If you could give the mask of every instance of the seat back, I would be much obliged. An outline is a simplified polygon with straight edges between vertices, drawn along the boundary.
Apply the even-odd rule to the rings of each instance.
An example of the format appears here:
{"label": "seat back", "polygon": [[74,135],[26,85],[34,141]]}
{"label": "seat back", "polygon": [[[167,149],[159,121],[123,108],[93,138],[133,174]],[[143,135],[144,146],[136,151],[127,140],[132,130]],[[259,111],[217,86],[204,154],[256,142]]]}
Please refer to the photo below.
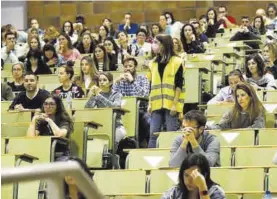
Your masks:
{"label": "seat back", "polygon": [[174,140],[177,136],[183,134],[183,132],[178,132],[174,131],[176,132],[160,132],[158,137],[157,142],[158,148],[169,148],[171,147]]}
{"label": "seat back", "polygon": [[219,131],[218,130],[212,131],[208,131],[212,134],[215,134],[220,142],[221,146],[243,146],[247,145],[250,146],[255,144],[255,133],[254,129],[233,129],[235,130]]}
{"label": "seat back", "polygon": [[268,176],[269,174],[269,190],[272,192],[277,192],[277,185],[276,181],[277,177],[277,168],[270,168],[269,171]]}
{"label": "seat back", "polygon": [[12,101],[1,101],[1,114],[3,111],[3,113],[7,112],[7,109],[8,111],[10,104],[11,106]]}
{"label": "seat back", "polygon": [[1,136],[4,137],[21,137],[26,136],[29,125],[29,122],[25,124],[7,123],[9,124],[5,123],[2,123],[1,126],[1,130],[2,132]]}
{"label": "seat back", "polygon": [[272,159],[272,158],[277,150],[277,146],[254,146],[250,147],[237,147],[235,151],[235,165],[238,166],[273,166]]}
{"label": "seat back", "polygon": [[114,194],[116,195],[130,193],[141,193],[141,194],[145,193],[146,176],[146,172],[141,170],[96,170],[94,176],[94,181],[100,192],[105,195],[110,195]]}
{"label": "seat back", "polygon": [[7,148],[8,154],[18,154],[25,153],[39,158],[38,162],[42,163],[43,162],[50,162],[51,144],[51,137],[49,136],[39,136],[37,137],[31,137],[33,138],[25,137],[17,137],[9,138],[8,144]]}
{"label": "seat back", "polygon": [[269,90],[271,91],[266,91],[266,102],[275,102],[276,104],[277,100],[277,91],[275,90]]}
{"label": "seat back", "polygon": [[170,158],[170,149],[132,149],[134,150],[130,150],[129,153],[127,160],[127,168],[130,169],[150,169],[162,167],[168,167],[168,163]]}
{"label": "seat back", "polygon": [[262,145],[276,145],[277,141],[277,128],[273,129],[259,129],[259,135],[258,133],[259,139],[259,144]]}
{"label": "seat back", "polygon": [[262,168],[212,168],[211,171],[211,179],[220,184],[221,187],[227,192],[238,192],[236,193],[248,192],[263,191],[264,187],[264,169]]}
{"label": "seat back", "polygon": [[5,123],[18,123],[31,122],[31,112],[7,112],[3,113],[3,112],[1,113],[2,121],[0,122]]}

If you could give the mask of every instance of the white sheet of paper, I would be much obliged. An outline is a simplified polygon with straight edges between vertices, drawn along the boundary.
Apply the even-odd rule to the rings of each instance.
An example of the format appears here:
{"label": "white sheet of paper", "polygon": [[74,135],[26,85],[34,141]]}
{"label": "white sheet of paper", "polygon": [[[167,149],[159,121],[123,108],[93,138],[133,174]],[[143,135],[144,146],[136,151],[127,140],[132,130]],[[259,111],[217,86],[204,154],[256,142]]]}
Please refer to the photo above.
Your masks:
{"label": "white sheet of paper", "polygon": [[230,144],[239,136],[239,133],[237,132],[231,132],[229,133],[221,133],[221,135],[229,145]]}
{"label": "white sheet of paper", "polygon": [[178,183],[178,178],[179,172],[178,171],[174,172],[176,171],[170,171],[172,172],[167,172],[167,176],[176,184]]}

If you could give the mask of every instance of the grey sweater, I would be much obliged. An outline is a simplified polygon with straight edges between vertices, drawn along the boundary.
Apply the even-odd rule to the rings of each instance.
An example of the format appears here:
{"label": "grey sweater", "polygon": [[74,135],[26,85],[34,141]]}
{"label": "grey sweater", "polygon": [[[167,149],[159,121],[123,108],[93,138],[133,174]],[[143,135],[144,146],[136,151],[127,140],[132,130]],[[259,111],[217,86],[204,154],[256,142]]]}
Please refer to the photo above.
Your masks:
{"label": "grey sweater", "polygon": [[[224,190],[218,185],[212,185],[208,191],[208,193],[210,197],[210,199],[223,199],[227,198],[225,196]],[[162,199],[182,199],[182,193],[178,185],[174,187],[169,189],[169,190],[165,192],[161,198]]]}
{"label": "grey sweater", "polygon": [[225,113],[218,124],[207,126],[207,129],[227,129],[246,128],[265,128],[265,119],[264,114],[260,114],[259,116],[255,118],[253,122],[251,122],[249,115],[247,112],[241,112],[239,116],[239,120],[238,121],[234,121],[232,118],[232,111],[228,111],[230,112]]}
{"label": "grey sweater", "polygon": [[[96,96],[94,96],[92,95],[85,105],[85,108],[97,108],[95,107],[102,108],[106,108],[121,107],[121,105],[122,95],[119,93],[114,91],[110,91],[112,92],[106,93],[100,92],[100,94]],[[121,120],[121,115],[119,114],[117,114],[116,123],[116,127],[122,125]]]}
{"label": "grey sweater", "polygon": [[171,149],[171,155],[169,163],[170,168],[171,167],[180,167],[183,161],[189,154],[194,153],[200,153],[206,156],[208,160],[211,167],[216,167],[220,166],[220,143],[216,136],[207,132],[204,132],[198,140],[199,140],[199,145],[198,147],[194,149],[192,147],[192,153],[188,148],[189,145],[184,149],[180,147],[183,141],[183,135],[181,135],[177,136],[173,142]]}

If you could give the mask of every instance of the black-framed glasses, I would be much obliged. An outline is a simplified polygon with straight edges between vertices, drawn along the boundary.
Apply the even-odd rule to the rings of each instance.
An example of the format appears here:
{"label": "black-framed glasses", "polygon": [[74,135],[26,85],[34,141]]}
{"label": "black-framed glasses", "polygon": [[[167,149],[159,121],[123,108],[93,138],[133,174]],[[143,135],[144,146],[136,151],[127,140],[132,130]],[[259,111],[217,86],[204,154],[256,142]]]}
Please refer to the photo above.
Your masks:
{"label": "black-framed glasses", "polygon": [[52,107],[56,106],[56,103],[52,102],[48,102],[50,103],[46,102],[44,103],[43,104],[44,107],[50,106],[48,107]]}

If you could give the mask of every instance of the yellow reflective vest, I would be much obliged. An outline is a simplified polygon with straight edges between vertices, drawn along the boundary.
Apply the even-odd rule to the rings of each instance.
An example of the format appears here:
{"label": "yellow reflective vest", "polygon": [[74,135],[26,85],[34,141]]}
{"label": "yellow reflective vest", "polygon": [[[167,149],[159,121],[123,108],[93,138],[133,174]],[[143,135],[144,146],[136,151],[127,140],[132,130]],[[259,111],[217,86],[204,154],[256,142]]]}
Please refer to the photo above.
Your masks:
{"label": "yellow reflective vest", "polygon": [[[158,63],[153,61],[154,62],[151,62],[149,66],[150,70],[147,75],[148,78],[151,82],[151,91],[149,99],[149,102],[153,111],[158,110],[163,108],[166,109],[170,110],[173,104],[175,95],[175,76],[179,68],[180,66],[181,68],[182,59],[178,57],[174,56],[172,56],[165,68],[163,76],[162,81],[161,80],[158,69]],[[179,100],[176,106],[176,111],[180,113],[183,111],[184,99],[184,94],[185,89],[183,84],[183,86],[182,90],[180,94]]]}

